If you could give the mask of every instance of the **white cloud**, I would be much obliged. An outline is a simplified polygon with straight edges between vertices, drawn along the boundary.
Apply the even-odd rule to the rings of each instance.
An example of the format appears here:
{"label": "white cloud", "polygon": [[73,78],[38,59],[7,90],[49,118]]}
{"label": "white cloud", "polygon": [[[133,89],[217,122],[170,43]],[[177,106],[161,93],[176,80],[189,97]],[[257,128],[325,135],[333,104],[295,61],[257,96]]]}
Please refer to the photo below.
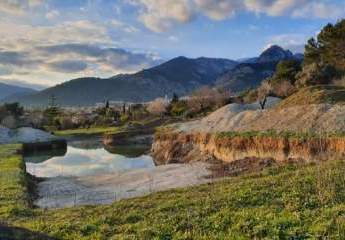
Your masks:
{"label": "white cloud", "polygon": [[155,32],[163,32],[169,29],[173,24],[178,22],[183,23],[188,22],[192,18],[193,12],[190,1],[188,0],[166,0],[162,1],[158,0],[132,0],[131,3],[138,6],[142,8],[139,18],[145,25],[146,27]]}
{"label": "white cloud", "polygon": [[290,50],[295,53],[303,53],[304,51],[304,46],[307,40],[308,36],[300,34],[284,34],[280,35],[272,36],[268,41],[265,47],[266,48],[267,48],[273,45],[278,45]]}
{"label": "white cloud", "polygon": [[44,1],[42,0],[1,0],[0,3],[0,12],[3,12],[11,14],[19,15],[23,14],[28,10],[32,8],[36,7],[44,3]]}
{"label": "white cloud", "polygon": [[243,8],[243,1],[239,0],[235,0],[231,1],[227,0],[195,0],[196,5],[203,14],[214,20],[223,20],[227,18],[231,17],[235,15],[236,11]]}
{"label": "white cloud", "polygon": [[27,24],[20,24],[0,22],[0,36],[2,36],[0,43],[3,48],[19,49],[29,47],[35,45],[49,44],[78,42],[79,43],[99,43],[104,44],[109,43],[113,43],[108,34],[106,26],[88,21],[84,20],[83,21],[65,22],[49,26],[34,26]]}
{"label": "white cloud", "polygon": [[47,19],[53,19],[59,16],[60,16],[60,12],[56,10],[52,10],[52,11],[47,12],[45,16],[46,16]]}
{"label": "white cloud", "polygon": [[146,27],[155,32],[163,32],[169,30],[175,23],[186,23],[192,20],[195,15],[203,15],[213,20],[223,20],[232,17],[241,11],[259,14],[265,14],[271,16],[287,16],[303,18],[320,18],[335,19],[340,17],[345,14],[345,4],[331,4],[325,0],[164,0],[126,0],[139,8],[139,19]]}
{"label": "white cloud", "polygon": [[[4,22],[0,22],[0,57],[0,74],[3,78],[10,79],[18,79],[38,84],[51,85],[77,77],[88,76],[94,76],[105,77],[114,75],[120,73],[127,73],[137,71],[147,67],[151,67],[159,62],[156,56],[150,54],[127,51],[117,47],[117,43],[113,41],[109,34],[109,23],[101,24],[84,20],[82,21],[69,21],[47,26],[33,26],[26,24],[19,24]],[[113,25],[121,26],[121,30],[125,32],[132,33],[140,30],[124,23],[122,24],[113,22]]]}
{"label": "white cloud", "polygon": [[114,19],[110,21],[111,28],[112,27],[114,27],[125,32],[130,33],[136,33],[141,31],[137,28],[133,26],[118,20]]}
{"label": "white cloud", "polygon": [[292,12],[293,17],[302,18],[312,18],[333,19],[337,19],[343,17],[345,13],[345,4],[344,4],[340,6],[334,4],[330,4],[330,3],[326,4],[318,2],[311,2],[300,8],[296,9]]}

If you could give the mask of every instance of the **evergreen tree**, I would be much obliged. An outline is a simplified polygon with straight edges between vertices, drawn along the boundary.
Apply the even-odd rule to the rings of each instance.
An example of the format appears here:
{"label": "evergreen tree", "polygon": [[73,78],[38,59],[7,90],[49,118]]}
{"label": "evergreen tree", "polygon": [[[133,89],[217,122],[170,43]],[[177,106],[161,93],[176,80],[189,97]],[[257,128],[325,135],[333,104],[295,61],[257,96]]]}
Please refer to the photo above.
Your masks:
{"label": "evergreen tree", "polygon": [[305,53],[304,64],[307,65],[312,64],[316,64],[320,66],[324,66],[329,65],[334,66],[338,71],[345,72],[345,19],[336,23],[335,25],[331,24],[326,25],[318,35],[316,40],[315,38],[310,39],[305,47]]}
{"label": "evergreen tree", "polygon": [[55,95],[51,95],[49,101],[48,108],[44,111],[46,117],[47,115],[48,120],[50,125],[54,125],[56,122],[56,118],[60,113],[60,109],[57,104],[56,102],[57,98],[56,99]]}
{"label": "evergreen tree", "polygon": [[177,94],[175,93],[173,93],[173,96],[171,102],[172,104],[175,103],[179,102],[179,98]]}

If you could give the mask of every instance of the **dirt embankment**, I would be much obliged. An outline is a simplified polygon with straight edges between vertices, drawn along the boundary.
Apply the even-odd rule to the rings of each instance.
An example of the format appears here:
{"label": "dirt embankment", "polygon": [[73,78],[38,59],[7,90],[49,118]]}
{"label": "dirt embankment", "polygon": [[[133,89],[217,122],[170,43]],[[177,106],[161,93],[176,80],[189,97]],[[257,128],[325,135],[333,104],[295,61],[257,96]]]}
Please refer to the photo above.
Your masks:
{"label": "dirt embankment", "polygon": [[186,133],[199,132],[208,133],[212,133],[232,131],[267,131],[273,129],[279,131],[308,132],[317,132],[322,134],[329,132],[345,132],[345,105],[316,104],[312,105],[304,105],[286,108],[272,108],[264,110],[247,109],[246,105],[236,104],[231,104],[219,109],[203,119],[186,123],[176,124],[171,127],[173,130]]}
{"label": "dirt embankment", "polygon": [[307,162],[339,158],[345,158],[345,138],[339,137],[324,138],[318,137],[303,138],[268,136],[221,136],[217,134],[207,133],[177,133],[172,132],[163,134],[157,134],[152,148],[152,154],[157,164],[180,163],[190,162],[200,160],[217,159],[227,162],[231,162],[252,157],[263,159],[272,158],[279,162],[292,161],[303,161]]}

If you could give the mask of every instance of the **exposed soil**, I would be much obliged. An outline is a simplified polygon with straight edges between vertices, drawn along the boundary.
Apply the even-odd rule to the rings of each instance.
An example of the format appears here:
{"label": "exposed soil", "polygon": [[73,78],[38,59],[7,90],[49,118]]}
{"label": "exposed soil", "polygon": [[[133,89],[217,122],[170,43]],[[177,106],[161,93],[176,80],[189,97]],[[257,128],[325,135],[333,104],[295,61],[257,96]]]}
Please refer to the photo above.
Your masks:
{"label": "exposed soil", "polygon": [[335,132],[345,132],[345,105],[318,104],[310,105],[303,105],[286,108],[273,108],[265,110],[260,110],[254,109],[242,104],[230,104],[214,112],[203,119],[190,122],[172,125],[171,128],[176,132],[191,133],[195,132],[212,133],[232,131],[263,131],[270,130],[304,132],[316,132],[320,133]]}
{"label": "exposed soil", "polygon": [[177,133],[173,132],[169,133],[157,134],[152,149],[152,154],[157,165],[167,164],[178,161],[182,163],[197,161],[204,161],[211,157],[226,162],[232,162],[241,159],[251,158],[255,157],[261,159],[272,158],[279,162],[287,161],[290,159],[300,159],[306,162],[311,162],[315,161],[333,159],[337,158],[340,159],[345,157],[345,138],[341,137],[334,137],[330,138],[324,137],[318,137],[305,139],[301,138],[291,138],[284,136],[280,137],[274,136],[246,136],[220,137],[216,134],[198,133]]}

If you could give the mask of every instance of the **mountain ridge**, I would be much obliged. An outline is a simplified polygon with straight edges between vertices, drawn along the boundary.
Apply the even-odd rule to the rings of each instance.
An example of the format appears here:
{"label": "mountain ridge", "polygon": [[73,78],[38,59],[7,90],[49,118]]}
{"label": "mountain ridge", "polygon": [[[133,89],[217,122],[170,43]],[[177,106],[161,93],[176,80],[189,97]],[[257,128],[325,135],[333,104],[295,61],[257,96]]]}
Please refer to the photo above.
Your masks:
{"label": "mountain ridge", "polygon": [[286,50],[279,46],[274,45],[262,52],[260,56],[253,58],[245,59],[235,67],[226,72],[217,78],[216,83],[217,88],[229,90],[233,92],[238,92],[246,90],[250,88],[257,87],[265,79],[269,77],[273,76],[277,65],[280,61],[285,60],[289,60],[293,59],[301,62],[303,58],[303,54],[293,54],[290,50]]}
{"label": "mountain ridge", "polygon": [[74,79],[33,94],[21,97],[15,97],[7,99],[7,101],[17,101],[26,106],[47,106],[50,96],[54,95],[61,106],[90,106],[107,100],[111,101],[142,102],[150,101],[158,97],[171,96],[175,93],[181,96],[187,95],[196,89],[206,85],[213,87],[222,88],[237,92],[259,85],[266,78],[272,76],[279,61],[287,59],[298,59],[289,51],[275,45],[265,50],[259,57],[250,59],[250,62],[239,62],[232,60],[221,58],[210,58],[204,57],[194,58],[189,58],[182,56],[177,57],[161,64],[132,74],[120,74],[107,78],[87,77]]}
{"label": "mountain ridge", "polygon": [[13,96],[20,96],[37,92],[36,90],[30,88],[22,87],[5,83],[0,82],[0,101],[5,99],[10,98]]}
{"label": "mountain ridge", "polygon": [[180,56],[152,68],[142,70],[133,74],[119,74],[109,78],[101,78],[91,77],[74,79],[31,95],[18,98],[8,99],[12,101],[17,101],[24,105],[31,106],[47,106],[50,95],[54,95],[61,106],[88,106],[107,100],[114,101],[143,102],[152,100],[166,95],[171,96],[175,93],[181,96],[189,93],[199,87],[206,85],[212,85],[218,76],[224,72],[233,68],[238,64],[236,61],[218,58],[206,58],[204,57],[193,59]]}

